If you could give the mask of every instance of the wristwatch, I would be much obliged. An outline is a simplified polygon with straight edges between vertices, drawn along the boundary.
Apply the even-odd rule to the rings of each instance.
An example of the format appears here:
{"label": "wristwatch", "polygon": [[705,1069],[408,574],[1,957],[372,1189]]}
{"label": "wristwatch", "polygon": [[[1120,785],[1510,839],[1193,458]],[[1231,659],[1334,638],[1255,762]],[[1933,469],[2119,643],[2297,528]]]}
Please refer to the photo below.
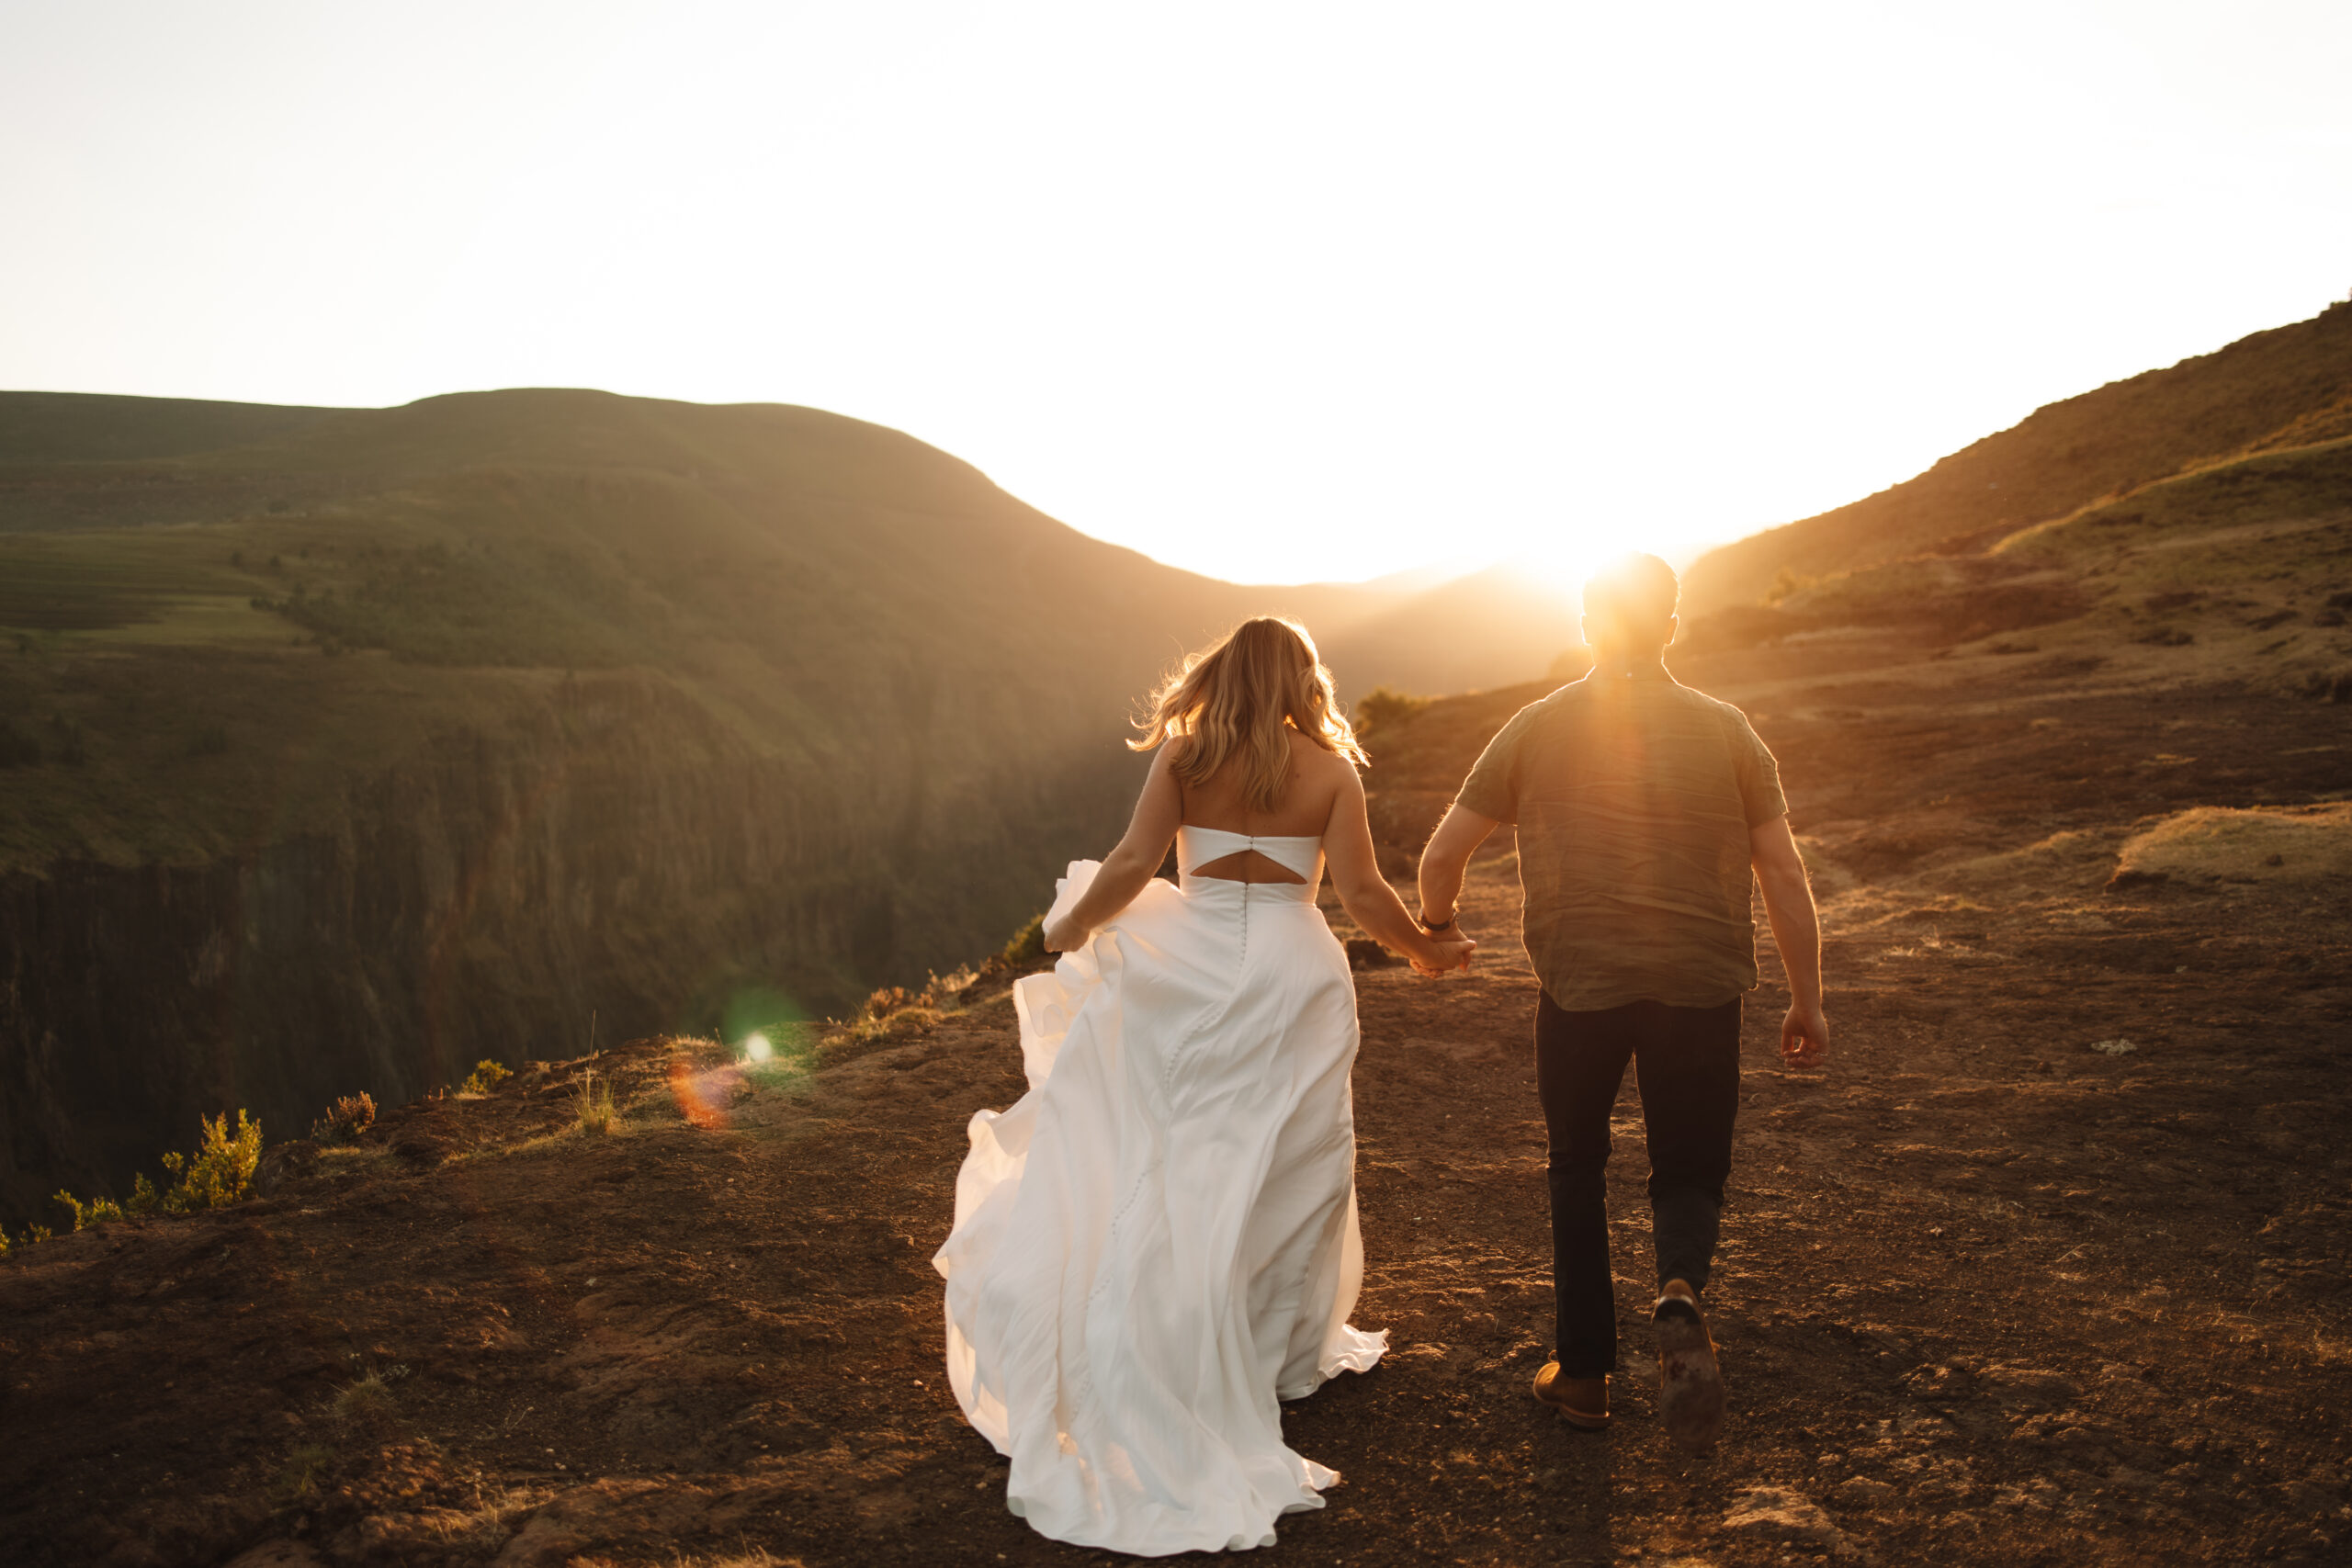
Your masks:
{"label": "wristwatch", "polygon": [[1458,922],[1458,910],[1456,915],[1442,922],[1432,922],[1425,916],[1417,918],[1417,924],[1428,934],[1434,936],[1453,930]]}

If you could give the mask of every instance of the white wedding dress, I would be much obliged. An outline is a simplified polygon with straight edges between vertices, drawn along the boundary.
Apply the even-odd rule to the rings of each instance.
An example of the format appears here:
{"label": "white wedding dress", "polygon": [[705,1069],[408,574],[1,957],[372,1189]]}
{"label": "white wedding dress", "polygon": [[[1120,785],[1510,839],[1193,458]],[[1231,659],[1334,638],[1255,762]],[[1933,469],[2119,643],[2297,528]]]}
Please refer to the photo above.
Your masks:
{"label": "white wedding dress", "polygon": [[[1317,1506],[1337,1474],[1284,1446],[1277,1400],[1305,1397],[1336,1371],[1369,1370],[1386,1341],[1347,1325],[1363,1271],[1354,1194],[1351,1073],[1359,1034],[1347,957],[1314,902],[1323,866],[1319,839],[1260,837],[1186,826],[1177,839],[1182,888],[1159,878],[1052,972],[1021,979],[1013,992],[1030,1092],[1005,1112],[977,1112],[957,1185],[954,1231],[933,1261],[946,1280],[946,1360],[951,1385],[968,1419],[1010,1460],[1009,1506],[1053,1540],[1145,1555],[1272,1545],[1277,1515]],[[1195,875],[1193,868],[1253,848],[1305,878],[1301,884],[1254,884]],[[1056,917],[1091,882],[1097,863],[1075,862],[1057,888]]]}

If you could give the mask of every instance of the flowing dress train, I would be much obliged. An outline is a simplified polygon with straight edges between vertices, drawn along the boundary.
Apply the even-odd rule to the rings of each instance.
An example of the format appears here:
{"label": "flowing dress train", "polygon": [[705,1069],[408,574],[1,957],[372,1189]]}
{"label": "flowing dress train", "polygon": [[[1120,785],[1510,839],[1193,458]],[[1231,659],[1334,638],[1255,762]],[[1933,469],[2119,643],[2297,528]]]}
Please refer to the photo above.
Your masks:
{"label": "flowing dress train", "polygon": [[[1386,1340],[1348,1326],[1363,1270],[1354,1195],[1351,1073],[1359,1036],[1347,957],[1314,903],[1322,868],[1319,840],[1249,836],[1186,825],[1178,835],[1182,886],[1157,879],[1080,949],[1016,985],[1014,998],[1029,1092],[1005,1112],[978,1111],[957,1185],[954,1232],[933,1260],[944,1278],[949,1382],[968,1419],[1010,1460],[1009,1506],[1054,1540],[1146,1555],[1272,1545],[1279,1514],[1318,1506],[1337,1474],[1284,1446],[1277,1400],[1305,1397],[1336,1371],[1369,1370]],[[1193,868],[1253,847],[1296,873],[1302,883],[1254,884],[1195,875]],[[1098,867],[1078,861],[1057,887],[1057,917],[1081,895]]]}

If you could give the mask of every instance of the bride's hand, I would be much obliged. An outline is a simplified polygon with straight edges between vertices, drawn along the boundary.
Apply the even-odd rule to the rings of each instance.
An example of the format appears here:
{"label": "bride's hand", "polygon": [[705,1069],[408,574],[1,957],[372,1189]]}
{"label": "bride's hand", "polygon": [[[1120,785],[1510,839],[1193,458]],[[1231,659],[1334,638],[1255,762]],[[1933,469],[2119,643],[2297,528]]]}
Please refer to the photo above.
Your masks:
{"label": "bride's hand", "polygon": [[1468,970],[1477,944],[1476,941],[1465,937],[1449,939],[1431,938],[1431,946],[1436,950],[1437,963],[1430,964],[1419,959],[1412,960],[1413,967],[1420,974],[1434,976],[1456,969]]}
{"label": "bride's hand", "polygon": [[1046,951],[1054,953],[1068,953],[1084,945],[1091,932],[1078,927],[1065,916],[1062,919],[1047,926],[1043,934],[1043,944]]}

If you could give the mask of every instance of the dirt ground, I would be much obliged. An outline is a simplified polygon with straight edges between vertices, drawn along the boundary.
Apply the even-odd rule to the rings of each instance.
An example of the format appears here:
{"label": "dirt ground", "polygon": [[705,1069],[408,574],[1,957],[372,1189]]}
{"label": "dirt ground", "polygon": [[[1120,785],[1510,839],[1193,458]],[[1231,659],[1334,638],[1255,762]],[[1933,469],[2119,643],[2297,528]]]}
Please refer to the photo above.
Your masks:
{"label": "dirt ground", "polygon": [[[2188,807],[2302,807],[2352,785],[2352,707],[2196,691],[2104,689],[2015,661],[1909,666],[1858,656],[1683,671],[1748,708],[1779,755],[1827,912],[1831,1065],[1786,1074],[1770,1048],[1782,1001],[1773,961],[1747,1017],[1747,1096],[1713,1315],[1734,1400],[1721,1449],[1687,1458],[1657,1431],[1641,1319],[1649,1271],[1640,1124],[1629,1085],[1611,1176],[1625,1351],[1615,1429],[1585,1437],[1551,1421],[1526,1393],[1551,1329],[1542,1140],[1529,1055],[1533,987],[1515,947],[1516,884],[1507,852],[1476,867],[1465,922],[1489,942],[1476,975],[1430,983],[1392,966],[1360,975],[1363,1047],[1355,1077],[1367,1281],[1354,1321],[1393,1335],[1383,1364],[1288,1409],[1290,1443],[1344,1474],[1325,1509],[1284,1520],[1276,1559],[1315,1563],[2219,1563],[2352,1558],[2352,1155],[2342,1081],[2352,1032],[2352,885],[2287,854],[2116,877],[2137,836]],[[944,1235],[967,1115],[1021,1090],[1012,1018],[999,982],[942,1019],[919,1010],[813,1049],[813,1071],[713,1067],[711,1055],[650,1042],[386,1115],[373,1137],[232,1211],[62,1236],[0,1264],[0,1556],[14,1563],[1075,1563],[1110,1559],[1042,1540],[1003,1508],[1003,1468],[956,1413],[940,1368],[940,1283],[927,1258]],[[1441,704],[1390,738],[1389,830],[1407,834],[1523,691]],[[582,1077],[616,1082],[625,1113],[601,1136],[574,1126]],[[2332,845],[2319,818],[2278,818],[2282,843]]]}

